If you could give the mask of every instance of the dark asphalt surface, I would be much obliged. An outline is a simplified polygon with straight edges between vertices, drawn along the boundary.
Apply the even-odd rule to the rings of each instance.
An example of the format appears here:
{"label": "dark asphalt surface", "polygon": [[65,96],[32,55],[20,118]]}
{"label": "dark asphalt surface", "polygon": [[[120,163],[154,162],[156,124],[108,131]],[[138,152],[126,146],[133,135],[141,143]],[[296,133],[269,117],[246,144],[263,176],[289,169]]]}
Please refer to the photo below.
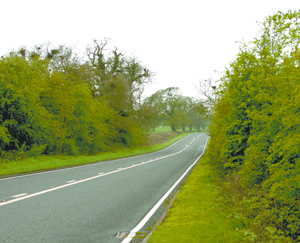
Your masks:
{"label": "dark asphalt surface", "polygon": [[[106,243],[123,241],[115,236],[117,232],[130,232],[178,179],[195,161],[203,151],[204,145],[208,136],[202,133],[196,133],[186,137],[168,148],[154,153],[128,158],[78,167],[4,179],[0,179],[0,200],[6,201],[0,203],[0,243],[35,242],[97,242]],[[140,231],[147,232],[146,228],[153,225],[153,222],[157,220],[165,206],[163,204],[159,209]],[[132,240],[133,243],[139,240]]]}

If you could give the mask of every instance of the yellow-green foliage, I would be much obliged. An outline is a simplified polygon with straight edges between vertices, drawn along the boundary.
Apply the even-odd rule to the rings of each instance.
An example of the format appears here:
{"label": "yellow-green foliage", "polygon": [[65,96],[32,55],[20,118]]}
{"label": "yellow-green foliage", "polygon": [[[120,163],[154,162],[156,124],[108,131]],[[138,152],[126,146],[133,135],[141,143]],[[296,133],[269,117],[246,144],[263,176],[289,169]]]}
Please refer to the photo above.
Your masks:
{"label": "yellow-green foliage", "polygon": [[159,243],[163,242],[178,243],[194,242],[209,243],[214,242],[218,243],[229,242],[243,242],[243,235],[235,230],[242,227],[237,220],[227,217],[227,205],[217,200],[220,196],[213,179],[208,163],[208,156],[204,155],[200,160],[198,164],[193,171],[178,194],[167,214],[163,222],[158,226],[150,237],[148,243]]}
{"label": "yellow-green foliage", "polygon": [[75,155],[84,154],[94,154],[101,151],[106,151],[115,146],[124,146],[128,147],[143,144],[146,140],[145,127],[143,126],[144,120],[139,116],[140,112],[136,103],[143,89],[143,85],[150,76],[149,70],[140,65],[135,59],[125,57],[116,50],[107,55],[102,54],[103,46],[96,44],[93,50],[88,50],[95,55],[84,61],[78,59],[71,49],[61,46],[57,49],[49,50],[49,48],[37,47],[31,51],[23,49],[16,53],[12,53],[0,59],[0,151],[2,159],[8,161],[18,158],[25,158],[29,156],[37,156],[42,153]]}
{"label": "yellow-green foliage", "polygon": [[213,120],[210,130],[212,145],[209,152],[211,163],[221,176],[239,175],[239,184],[244,189],[245,197],[240,202],[242,209],[240,215],[251,222],[253,231],[253,239],[260,241],[284,242],[289,240],[300,240],[300,175],[300,81],[300,52],[299,48],[300,40],[300,11],[290,12],[285,13],[279,12],[273,16],[268,17],[261,26],[261,36],[248,45],[244,44],[241,48],[236,60],[231,64],[223,78],[223,95],[216,107]]}
{"label": "yellow-green foliage", "polygon": [[49,122],[49,117],[45,107],[42,106],[40,102],[40,94],[46,81],[43,68],[38,69],[34,64],[32,65],[27,61],[13,54],[8,57],[0,59],[0,152],[10,150],[15,150],[25,146],[32,146],[34,143],[39,145],[44,133],[46,133]]}

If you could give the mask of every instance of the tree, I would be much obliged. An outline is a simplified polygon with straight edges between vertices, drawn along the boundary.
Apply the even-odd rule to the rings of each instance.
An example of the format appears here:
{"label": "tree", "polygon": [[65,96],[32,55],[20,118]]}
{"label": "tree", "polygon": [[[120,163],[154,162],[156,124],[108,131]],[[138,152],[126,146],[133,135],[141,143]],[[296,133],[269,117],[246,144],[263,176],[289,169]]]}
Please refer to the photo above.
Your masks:
{"label": "tree", "polygon": [[104,53],[108,44],[108,40],[106,39],[100,42],[94,39],[94,46],[87,49],[87,54],[91,68],[90,73],[91,71],[93,77],[89,82],[94,96],[103,97],[110,103],[115,110],[121,111],[133,109],[140,99],[145,84],[149,82],[152,74],[149,70],[141,65],[134,57],[128,58],[116,49],[108,53]]}
{"label": "tree", "polygon": [[149,99],[154,106],[158,113],[162,118],[165,124],[170,126],[173,132],[177,128],[181,127],[183,122],[187,117],[185,113],[185,109],[186,103],[183,97],[180,93],[179,88],[175,87],[171,87],[164,90],[160,90],[153,94]]}
{"label": "tree", "polygon": [[87,54],[89,61],[88,65],[90,66],[91,79],[88,80],[92,93],[96,100],[98,100],[111,108],[118,114],[116,118],[108,120],[109,124],[114,127],[117,134],[114,142],[120,144],[127,146],[136,144],[140,144],[145,136],[143,120],[139,115],[141,106],[141,95],[144,89],[144,85],[149,82],[152,74],[148,69],[140,64],[134,57],[128,58],[116,49],[108,53],[105,52],[109,41],[105,39],[99,43],[96,39],[93,46],[87,49]]}
{"label": "tree", "polygon": [[196,86],[195,87],[198,92],[200,99],[204,105],[209,109],[207,110],[212,110],[216,104],[218,100],[219,96],[218,89],[223,88],[221,87],[218,88],[216,84],[214,84],[212,78],[208,78],[204,80],[200,80]]}
{"label": "tree", "polygon": [[142,105],[142,109],[140,109],[144,111],[145,122],[149,125],[148,126],[150,129],[151,127],[154,132],[155,130],[155,128],[160,125],[161,125],[164,119],[164,113],[162,104],[163,98],[160,92],[156,92],[156,93],[150,96],[151,97],[146,97]]}
{"label": "tree", "polygon": [[189,118],[189,123],[190,131],[192,131],[192,126],[197,127],[197,130],[200,131],[200,127],[202,127],[203,131],[205,128],[209,123],[209,116],[207,111],[207,107],[203,104],[203,102],[198,100],[189,98],[190,99],[191,99],[189,103],[190,105],[189,110],[188,108],[187,114]]}

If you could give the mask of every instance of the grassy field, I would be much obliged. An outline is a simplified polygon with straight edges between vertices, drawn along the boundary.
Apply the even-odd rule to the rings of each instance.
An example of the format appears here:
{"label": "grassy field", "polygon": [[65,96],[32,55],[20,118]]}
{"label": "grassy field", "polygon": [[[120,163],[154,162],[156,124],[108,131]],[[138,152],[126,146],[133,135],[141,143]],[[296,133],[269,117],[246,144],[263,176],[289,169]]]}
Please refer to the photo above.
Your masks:
{"label": "grassy field", "polygon": [[[159,126],[155,128],[155,131],[151,131],[151,133],[155,133],[162,132],[171,131],[171,127],[169,126]],[[198,132],[197,129],[195,129],[194,126],[192,132]],[[180,132],[183,130],[181,129],[176,129],[176,131]],[[189,127],[186,127],[186,131],[189,132]],[[203,132],[202,127],[201,130],[199,132]]]}
{"label": "grassy field", "polygon": [[73,166],[97,162],[110,160],[120,158],[133,156],[141,154],[150,153],[164,148],[168,146],[178,140],[190,134],[191,133],[183,133],[179,134],[175,134],[171,140],[164,142],[160,144],[157,140],[156,144],[151,146],[142,146],[135,148],[124,148],[111,152],[106,152],[93,156],[45,156],[41,156],[34,158],[30,158],[19,161],[14,161],[4,162],[0,163],[0,176],[23,173],[31,172],[36,171],[47,170],[69,166]]}
{"label": "grassy field", "polygon": [[171,127],[167,126],[158,126],[160,127],[156,127],[155,130],[156,131],[151,131],[151,133],[156,133],[160,132],[171,131]]}
{"label": "grassy field", "polygon": [[234,229],[239,227],[239,222],[227,217],[226,206],[216,199],[220,196],[213,181],[207,162],[208,158],[204,155],[199,162],[179,192],[167,214],[166,218],[163,221],[154,231],[147,243],[159,243],[163,242],[176,243],[185,243],[189,242],[194,243],[213,243],[242,242],[243,235]]}

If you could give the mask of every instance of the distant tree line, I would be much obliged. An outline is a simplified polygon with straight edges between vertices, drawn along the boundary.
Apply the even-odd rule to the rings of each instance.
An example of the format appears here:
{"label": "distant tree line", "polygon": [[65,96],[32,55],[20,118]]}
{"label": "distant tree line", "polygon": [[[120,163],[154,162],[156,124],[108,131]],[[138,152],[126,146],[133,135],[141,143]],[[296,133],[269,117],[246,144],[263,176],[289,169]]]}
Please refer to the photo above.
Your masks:
{"label": "distant tree line", "polygon": [[235,218],[240,219],[241,223],[240,229],[244,230],[246,242],[300,242],[300,236],[300,47],[300,11],[284,13],[280,12],[265,19],[261,26],[260,36],[248,45],[243,44],[237,57],[230,65],[222,79],[222,84],[217,91],[219,95],[213,114],[212,124],[209,129],[211,138],[209,151],[210,163],[223,181],[228,194],[228,200],[233,204]]}
{"label": "distant tree line", "polygon": [[187,127],[191,132],[194,126],[199,132],[200,128],[204,129],[209,123],[209,119],[207,107],[204,104],[204,103],[194,98],[188,97],[181,95],[179,88],[175,87],[169,87],[169,88],[162,90],[157,91],[156,93],[146,98],[143,104],[146,111],[147,109],[148,119],[150,124],[154,130],[159,125],[171,126],[170,127],[173,132],[177,129],[181,129],[185,132]]}

